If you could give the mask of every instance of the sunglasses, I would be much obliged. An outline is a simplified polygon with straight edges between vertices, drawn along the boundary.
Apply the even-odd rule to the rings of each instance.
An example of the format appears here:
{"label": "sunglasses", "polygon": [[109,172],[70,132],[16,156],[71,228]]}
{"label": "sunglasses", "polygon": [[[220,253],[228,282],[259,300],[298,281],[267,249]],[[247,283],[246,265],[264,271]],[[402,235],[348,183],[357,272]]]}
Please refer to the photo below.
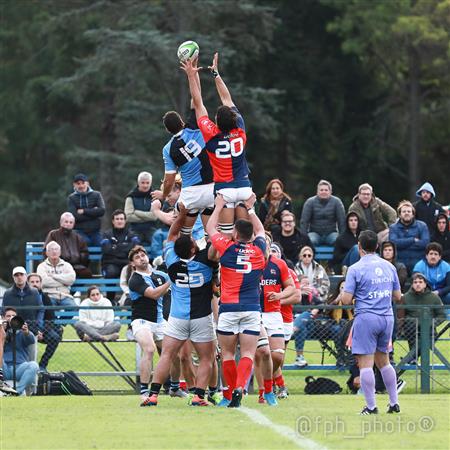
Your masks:
{"label": "sunglasses", "polygon": [[304,254],[300,256],[302,257],[306,257],[310,258],[314,255],[310,254]]}

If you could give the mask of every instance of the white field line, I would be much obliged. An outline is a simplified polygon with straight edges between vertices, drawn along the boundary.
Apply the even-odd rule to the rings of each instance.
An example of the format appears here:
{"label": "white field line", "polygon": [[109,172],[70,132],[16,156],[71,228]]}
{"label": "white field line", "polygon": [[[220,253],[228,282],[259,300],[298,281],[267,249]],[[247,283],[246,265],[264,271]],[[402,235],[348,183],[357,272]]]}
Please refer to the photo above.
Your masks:
{"label": "white field line", "polygon": [[327,450],[325,446],[303,436],[297,433],[289,427],[283,425],[279,425],[274,423],[259,411],[246,407],[241,406],[238,410],[243,413],[253,421],[254,423],[268,427],[283,437],[291,441],[301,448],[309,450]]}

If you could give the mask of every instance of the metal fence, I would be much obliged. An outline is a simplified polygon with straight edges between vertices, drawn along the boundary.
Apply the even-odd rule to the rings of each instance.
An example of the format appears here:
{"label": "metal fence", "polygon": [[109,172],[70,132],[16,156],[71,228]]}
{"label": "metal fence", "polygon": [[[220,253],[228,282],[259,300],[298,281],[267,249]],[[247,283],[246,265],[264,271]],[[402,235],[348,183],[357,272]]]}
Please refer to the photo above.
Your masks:
{"label": "metal fence", "polygon": [[[74,370],[95,393],[131,393],[135,391],[139,371],[140,351],[128,328],[130,317],[129,309],[115,307],[118,334],[105,332],[107,338],[88,337],[77,327],[79,307],[67,308],[63,313],[56,307],[51,308],[56,312],[57,321],[46,321],[37,344],[37,362],[51,372]],[[330,312],[351,307],[325,307],[319,314],[311,316],[311,307],[298,307],[299,318],[296,323],[299,328],[287,346],[283,371],[285,382],[291,394],[304,393],[305,378],[309,376],[331,378],[343,388],[343,392],[357,393],[357,370],[355,360],[346,345],[351,323],[344,319],[337,321],[330,317]],[[436,318],[438,308],[430,307],[405,308],[406,320],[397,321],[391,357],[399,378],[407,383],[404,392],[441,393],[450,393],[450,323],[444,319]],[[297,355],[301,349],[308,365],[300,364]],[[38,336],[38,328],[36,323],[30,322],[29,329]],[[378,379],[377,390],[381,392],[384,388]],[[156,354],[153,363],[158,363]],[[22,309],[17,308],[19,316]],[[411,318],[414,313],[419,316]]]}

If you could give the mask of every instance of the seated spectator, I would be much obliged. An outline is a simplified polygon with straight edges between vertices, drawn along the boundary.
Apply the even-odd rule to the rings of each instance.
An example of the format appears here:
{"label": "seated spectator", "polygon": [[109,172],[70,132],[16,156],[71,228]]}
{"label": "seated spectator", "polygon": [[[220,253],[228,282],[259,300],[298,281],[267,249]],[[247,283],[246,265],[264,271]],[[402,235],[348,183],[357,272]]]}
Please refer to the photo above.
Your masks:
{"label": "seated spectator", "polygon": [[408,278],[408,274],[406,266],[402,263],[397,260],[397,253],[395,244],[390,241],[386,241],[381,244],[380,251],[380,256],[384,259],[388,261],[395,266],[399,280],[401,289],[401,292],[404,292],[405,285]]}
{"label": "seated spectator", "polygon": [[271,179],[266,187],[264,196],[262,197],[258,215],[266,230],[270,231],[273,233],[275,229],[280,229],[280,219],[281,212],[285,210],[292,211],[292,202],[290,196],[284,192],[284,186],[280,179]]}
{"label": "seated spectator", "polygon": [[313,246],[324,245],[334,245],[338,234],[342,233],[345,229],[345,210],[342,201],[337,197],[332,195],[332,187],[331,183],[325,180],[320,180],[317,186],[317,195],[307,199],[303,207],[300,223],[300,229],[303,233],[307,233],[313,245]]}
{"label": "seated spectator", "polygon": [[128,264],[128,253],[134,246],[140,243],[139,237],[129,230],[126,220],[126,216],[123,210],[117,209],[112,214],[112,229],[104,233],[101,244],[102,250],[102,273],[105,278],[119,278],[122,268]]}
{"label": "seated spectator", "polygon": [[[28,390],[35,384],[37,374],[39,370],[38,364],[34,361],[29,361],[29,347],[36,343],[34,334],[29,331],[26,321],[18,332],[17,330],[15,337],[16,359],[16,365],[15,363],[17,385],[16,389],[19,395],[26,395]],[[13,379],[14,364],[13,347],[12,339],[13,341],[12,331],[7,331],[3,354],[3,374],[6,379]],[[4,320],[9,324],[12,318],[17,316],[17,309],[8,306],[4,311]]]}
{"label": "seated spectator", "polygon": [[425,223],[415,219],[415,210],[411,202],[404,200],[398,205],[397,212],[399,218],[397,222],[389,227],[389,240],[395,244],[398,252],[398,261],[404,263],[407,268],[409,275],[415,264],[424,256],[426,246],[429,242],[429,234],[428,229]]}
{"label": "seated spectator", "polygon": [[[402,296],[402,302],[405,306],[442,305],[440,298],[432,292],[427,280],[423,274],[419,273],[414,273],[412,277],[412,285],[408,292]],[[399,317],[405,316],[405,321],[400,320],[399,329],[403,328],[404,334],[408,342],[410,350],[411,349],[416,346],[416,342],[420,342],[420,321],[417,320],[420,318],[420,309],[399,309]],[[437,308],[430,308],[431,316],[439,322],[440,321],[445,319],[445,313],[443,309]],[[416,333],[417,325],[419,334],[416,338]],[[439,323],[435,323],[436,327]]]}
{"label": "seated spectator", "polygon": [[13,283],[12,287],[6,290],[3,295],[3,308],[11,307],[14,308],[20,308],[20,316],[27,322],[29,326],[38,326],[43,323],[44,313],[43,304],[37,290],[29,285],[27,281],[27,274],[25,268],[21,266],[18,266],[13,269],[12,274],[14,283]]}
{"label": "seated spectator", "polygon": [[[79,309],[79,321],[74,324],[76,330],[81,339],[87,342],[92,341],[114,341],[119,338],[120,322],[114,321],[114,311],[111,302],[102,296],[98,287],[94,285],[88,288],[87,292],[88,298],[82,301],[80,306],[92,308],[92,309]],[[97,307],[109,307],[112,309],[94,309]]]}
{"label": "seated spectator", "polygon": [[416,263],[413,269],[414,273],[418,272],[424,275],[434,294],[439,296],[443,303],[447,305],[450,304],[450,264],[442,259],[442,247],[439,243],[432,242],[427,245],[424,258]]}
{"label": "seated spectator", "polygon": [[[62,339],[63,332],[63,328],[55,323],[55,314],[53,309],[45,309],[44,317],[42,322],[33,326],[30,325],[30,329],[36,337],[38,342],[46,344],[45,350],[39,362],[39,367],[40,371],[47,371],[47,368],[49,361],[54,354],[58,346]],[[36,273],[32,273],[28,275],[28,282],[30,286],[38,290],[42,302],[45,307],[53,306],[52,302],[49,296],[42,291],[42,278]]]}
{"label": "seated spectator", "polygon": [[442,259],[446,261],[446,262],[450,262],[450,239],[449,222],[447,216],[443,213],[438,215],[433,234],[432,234],[431,238],[431,242],[436,242],[440,244],[443,248]]}
{"label": "seated spectator", "polygon": [[417,191],[416,196],[420,199],[413,204],[415,208],[416,212],[416,219],[425,222],[428,228],[430,235],[434,232],[436,222],[438,215],[444,212],[442,205],[435,201],[435,192],[433,186],[429,182],[425,182]]}
{"label": "seated spectator", "polygon": [[3,354],[6,337],[6,333],[3,324],[3,318],[0,314],[0,373],[0,397],[12,395],[17,395],[17,391],[10,386],[10,385],[6,383],[4,379],[3,368],[2,363],[3,365]]}
{"label": "seated spectator", "polygon": [[347,267],[353,264],[359,260],[359,254],[357,244],[360,231],[359,220],[359,216],[353,212],[347,213],[345,231],[338,236],[334,246],[333,257],[329,264],[333,268],[336,273],[341,273],[342,265]]}
{"label": "seated spectator", "polygon": [[74,192],[68,196],[68,211],[72,213],[75,218],[75,230],[85,241],[89,246],[100,246],[101,238],[101,219],[105,213],[105,206],[103,198],[100,192],[93,190],[90,186],[87,175],[81,173],[74,176],[73,182]]}
{"label": "seated spectator", "polygon": [[46,247],[47,258],[37,266],[37,274],[41,277],[42,283],[42,292],[48,294],[54,306],[77,306],[70,292],[71,287],[77,277],[72,266],[61,258],[61,247],[56,241],[50,241]]}
{"label": "seated spectator", "polygon": [[314,255],[312,248],[308,246],[301,247],[299,254],[299,261],[295,266],[295,270],[298,275],[305,275],[309,278],[309,283],[313,288],[317,290],[320,299],[322,303],[325,303],[328,296],[330,285],[329,278],[325,270],[318,262],[313,259]]}
{"label": "seated spectator", "polygon": [[378,236],[378,242],[381,243],[388,239],[389,230],[389,226],[395,222],[397,217],[395,211],[392,207],[374,195],[372,186],[367,183],[362,183],[358,189],[358,194],[354,196],[353,201],[348,210],[348,212],[355,212],[358,214],[360,221],[360,229],[374,231]]}
{"label": "seated spectator", "polygon": [[276,230],[272,233],[273,241],[279,243],[282,247],[285,258],[289,260],[295,265],[298,261],[298,255],[301,248],[305,246],[313,247],[311,241],[306,233],[302,233],[295,225],[296,221],[295,215],[291,212],[286,210],[281,213],[281,230]]}
{"label": "seated spectator", "polygon": [[60,218],[60,228],[49,232],[44,243],[44,249],[51,240],[57,242],[61,247],[61,258],[72,265],[76,273],[77,277],[84,278],[92,278],[92,271],[88,268],[89,262],[89,254],[88,247],[85,241],[81,238],[79,234],[73,231],[75,223],[75,218],[71,212],[64,212]]}
{"label": "seated spectator", "polygon": [[125,202],[124,211],[127,217],[127,221],[130,225],[130,229],[134,234],[138,236],[142,245],[150,245],[153,234],[157,227],[157,219],[152,210],[152,192],[151,188],[152,182],[152,175],[148,172],[139,172],[137,180],[137,185],[127,194]]}

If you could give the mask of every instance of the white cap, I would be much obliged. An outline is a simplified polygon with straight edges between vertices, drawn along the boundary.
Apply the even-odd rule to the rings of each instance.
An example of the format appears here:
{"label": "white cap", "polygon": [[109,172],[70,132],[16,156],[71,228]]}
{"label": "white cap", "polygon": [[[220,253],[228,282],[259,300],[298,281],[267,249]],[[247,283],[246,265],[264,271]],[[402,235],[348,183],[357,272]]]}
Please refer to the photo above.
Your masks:
{"label": "white cap", "polygon": [[27,273],[25,268],[21,266],[18,266],[13,269],[12,274],[13,276],[18,273],[24,274],[26,275]]}

